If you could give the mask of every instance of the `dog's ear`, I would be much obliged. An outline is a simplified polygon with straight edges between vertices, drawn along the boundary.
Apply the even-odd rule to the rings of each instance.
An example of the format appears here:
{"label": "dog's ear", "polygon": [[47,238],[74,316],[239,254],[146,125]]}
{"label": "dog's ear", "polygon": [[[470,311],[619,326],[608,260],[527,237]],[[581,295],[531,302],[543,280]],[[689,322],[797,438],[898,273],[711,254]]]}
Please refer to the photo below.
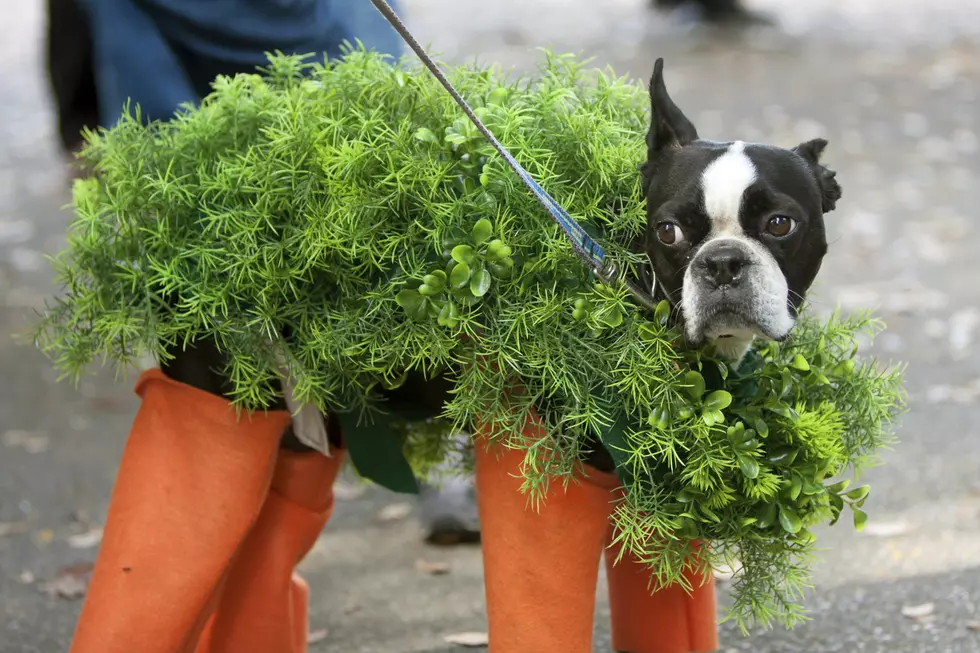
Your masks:
{"label": "dog's ear", "polygon": [[655,63],[654,72],[650,82],[651,116],[651,125],[647,136],[648,154],[648,159],[653,159],[657,153],[666,148],[682,147],[698,139],[697,129],[673,102],[668,93],[663,78],[663,58],[658,58]]}
{"label": "dog's ear", "polygon": [[840,185],[836,180],[836,172],[820,163],[820,158],[828,143],[825,139],[818,138],[803,143],[792,149],[805,160],[814,174],[821,193],[822,210],[825,214],[835,209],[837,201],[841,198],[842,192]]}

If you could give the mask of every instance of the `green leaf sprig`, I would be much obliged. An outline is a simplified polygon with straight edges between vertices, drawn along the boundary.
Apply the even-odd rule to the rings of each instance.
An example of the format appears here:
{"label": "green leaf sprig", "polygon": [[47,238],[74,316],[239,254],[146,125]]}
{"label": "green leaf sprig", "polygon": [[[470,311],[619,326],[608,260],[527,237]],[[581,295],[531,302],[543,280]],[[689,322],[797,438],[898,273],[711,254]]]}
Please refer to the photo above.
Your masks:
{"label": "green leaf sprig", "polygon": [[449,251],[450,259],[445,269],[434,269],[424,276],[416,288],[409,287],[396,294],[396,301],[412,319],[419,320],[435,317],[440,326],[455,328],[459,322],[457,305],[474,306],[490,291],[494,278],[505,279],[512,277],[514,265],[511,248],[500,239],[490,240],[493,232],[491,220],[483,218],[475,223],[469,235],[469,242],[457,244]]}

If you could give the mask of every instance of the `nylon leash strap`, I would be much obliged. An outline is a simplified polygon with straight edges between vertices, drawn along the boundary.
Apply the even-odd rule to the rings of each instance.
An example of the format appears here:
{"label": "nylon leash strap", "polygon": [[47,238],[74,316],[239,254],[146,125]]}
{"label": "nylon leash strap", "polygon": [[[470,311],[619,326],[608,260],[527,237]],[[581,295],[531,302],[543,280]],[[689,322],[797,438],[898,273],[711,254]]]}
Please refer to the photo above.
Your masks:
{"label": "nylon leash strap", "polygon": [[629,292],[640,305],[653,311],[657,303],[653,296],[656,285],[655,274],[649,292],[634,281],[623,277],[612,261],[607,257],[604,248],[583,229],[532,177],[486,127],[385,0],[371,0],[373,4],[417,55],[425,66],[438,80],[480,132],[491,144],[558,225],[569,240],[574,250],[599,279],[608,284],[618,281],[624,283]]}

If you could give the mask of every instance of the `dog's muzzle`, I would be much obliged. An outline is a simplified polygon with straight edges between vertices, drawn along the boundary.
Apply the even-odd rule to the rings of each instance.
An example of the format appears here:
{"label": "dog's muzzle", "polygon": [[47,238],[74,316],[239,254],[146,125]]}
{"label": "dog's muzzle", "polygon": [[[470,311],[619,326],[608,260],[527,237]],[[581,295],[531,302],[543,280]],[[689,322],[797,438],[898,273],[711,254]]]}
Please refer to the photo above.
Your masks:
{"label": "dog's muzzle", "polygon": [[771,254],[760,242],[745,238],[718,238],[705,244],[692,261],[685,275],[682,306],[687,339],[694,345],[701,345],[707,340],[731,337],[740,340],[750,340],[754,337],[779,340],[787,336],[795,321],[790,311],[787,300],[788,291],[785,278]]}

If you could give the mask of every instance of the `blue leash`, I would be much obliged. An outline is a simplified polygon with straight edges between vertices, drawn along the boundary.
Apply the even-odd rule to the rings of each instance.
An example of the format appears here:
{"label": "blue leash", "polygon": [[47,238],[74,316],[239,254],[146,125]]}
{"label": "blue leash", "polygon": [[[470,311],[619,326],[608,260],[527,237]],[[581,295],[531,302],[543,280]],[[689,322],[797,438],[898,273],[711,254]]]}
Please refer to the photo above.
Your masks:
{"label": "blue leash", "polygon": [[634,281],[622,277],[611,260],[607,259],[604,248],[589,235],[533,178],[516,160],[481,121],[410,32],[388,3],[384,0],[371,0],[374,5],[413,50],[428,69],[438,80],[481,133],[493,146],[567,236],[573,248],[599,279],[608,284],[618,281],[623,283],[637,302],[651,311],[655,309],[657,303],[653,296],[656,285],[656,277],[651,267],[650,273],[653,277],[649,292]]}

